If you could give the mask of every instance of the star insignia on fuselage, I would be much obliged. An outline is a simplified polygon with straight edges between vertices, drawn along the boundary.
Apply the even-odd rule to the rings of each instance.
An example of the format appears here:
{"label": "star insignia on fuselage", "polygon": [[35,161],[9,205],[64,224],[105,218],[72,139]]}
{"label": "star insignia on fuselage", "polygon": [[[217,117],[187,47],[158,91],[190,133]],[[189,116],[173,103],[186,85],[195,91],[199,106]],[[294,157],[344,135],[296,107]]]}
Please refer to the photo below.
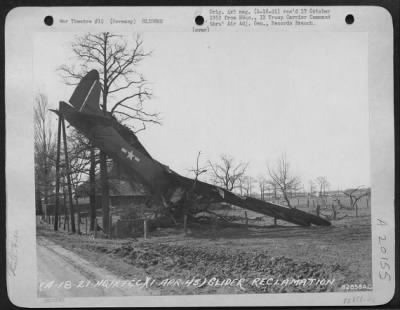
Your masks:
{"label": "star insignia on fuselage", "polygon": [[129,151],[124,148],[121,148],[121,151],[125,154],[126,154],[128,159],[131,160],[136,159],[134,160],[138,162],[141,160],[135,155],[134,155],[133,151]]}

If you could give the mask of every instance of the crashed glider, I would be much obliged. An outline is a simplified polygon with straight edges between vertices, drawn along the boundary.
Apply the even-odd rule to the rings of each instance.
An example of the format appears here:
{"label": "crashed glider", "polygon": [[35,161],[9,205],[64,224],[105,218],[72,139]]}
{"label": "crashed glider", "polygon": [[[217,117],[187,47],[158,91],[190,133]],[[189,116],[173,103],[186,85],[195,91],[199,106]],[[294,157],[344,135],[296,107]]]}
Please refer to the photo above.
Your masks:
{"label": "crashed glider", "polygon": [[278,219],[304,226],[316,225],[329,226],[330,222],[317,216],[299,210],[284,207],[250,197],[241,197],[220,187],[181,176],[164,165],[152,158],[134,134],[130,133],[129,140],[118,128],[122,127],[110,113],[102,111],[99,106],[101,89],[99,74],[96,70],[92,70],[80,81],[68,103],[62,101],[58,112],[74,127],[88,138],[92,144],[104,152],[122,167],[124,168],[128,175],[132,175],[149,189],[154,200],[163,205],[177,214],[189,214],[197,208],[193,206],[207,205],[214,203],[224,202]]}

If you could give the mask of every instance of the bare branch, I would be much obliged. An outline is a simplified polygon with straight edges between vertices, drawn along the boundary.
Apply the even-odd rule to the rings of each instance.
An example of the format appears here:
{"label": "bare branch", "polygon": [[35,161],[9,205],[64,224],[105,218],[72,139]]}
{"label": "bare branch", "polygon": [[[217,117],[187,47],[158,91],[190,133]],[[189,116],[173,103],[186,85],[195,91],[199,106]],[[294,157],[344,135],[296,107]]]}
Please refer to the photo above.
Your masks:
{"label": "bare branch", "polygon": [[221,155],[220,158],[221,163],[212,163],[210,160],[208,163],[212,171],[211,175],[214,179],[214,183],[221,186],[230,191],[237,188],[239,180],[244,174],[249,164],[241,162],[235,165],[234,159],[226,155]]}
{"label": "bare branch", "polygon": [[300,184],[300,179],[295,176],[291,176],[289,169],[289,163],[284,153],[279,160],[275,169],[268,167],[268,171],[270,178],[270,183],[274,185],[279,190],[286,202],[289,207],[292,208],[289,197],[289,192],[296,191]]}
{"label": "bare branch", "polygon": [[[72,52],[73,52],[77,69],[72,65],[65,65],[61,66],[57,69],[63,78],[65,83],[69,85],[76,85],[85,74],[92,69],[98,69],[100,76],[100,80],[103,93],[103,98],[102,106],[107,109],[109,106],[112,114],[117,113],[117,108],[119,114],[124,116],[123,121],[133,120],[140,122],[139,128],[145,122],[160,124],[157,113],[148,113],[144,107],[144,101],[151,98],[152,94],[150,90],[145,88],[146,79],[136,71],[137,64],[152,53],[144,51],[143,45],[143,41],[139,35],[135,36],[130,45],[123,35],[118,35],[107,32],[101,33],[88,33],[81,36],[77,36],[72,44]],[[126,108],[135,113],[127,112]],[[125,93],[129,91],[129,96]]]}

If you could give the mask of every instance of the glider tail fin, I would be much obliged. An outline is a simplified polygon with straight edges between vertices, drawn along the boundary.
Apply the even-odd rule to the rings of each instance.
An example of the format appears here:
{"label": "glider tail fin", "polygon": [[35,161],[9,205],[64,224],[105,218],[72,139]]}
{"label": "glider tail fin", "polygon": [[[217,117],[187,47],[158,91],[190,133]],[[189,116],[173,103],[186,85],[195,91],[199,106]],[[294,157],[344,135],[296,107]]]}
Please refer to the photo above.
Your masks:
{"label": "glider tail fin", "polygon": [[92,70],[84,76],[74,91],[69,101],[71,105],[80,112],[82,112],[97,115],[103,115],[99,105],[100,100],[101,86],[99,80],[99,74],[96,70]]}

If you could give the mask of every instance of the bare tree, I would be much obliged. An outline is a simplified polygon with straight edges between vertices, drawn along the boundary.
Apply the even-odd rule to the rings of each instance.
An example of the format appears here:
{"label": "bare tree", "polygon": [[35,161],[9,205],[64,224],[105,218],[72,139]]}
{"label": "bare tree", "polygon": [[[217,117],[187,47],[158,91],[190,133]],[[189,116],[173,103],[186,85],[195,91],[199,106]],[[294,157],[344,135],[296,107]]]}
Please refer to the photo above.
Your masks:
{"label": "bare tree", "polygon": [[311,197],[314,196],[315,188],[315,184],[313,180],[309,180],[309,194]]}
{"label": "bare tree", "polygon": [[[60,73],[68,85],[75,85],[90,70],[97,69],[100,75],[100,80],[102,91],[102,109],[105,115],[110,114],[127,123],[137,132],[146,129],[146,123],[160,123],[158,113],[149,113],[144,106],[145,101],[151,98],[152,94],[143,75],[138,72],[137,67],[140,62],[152,53],[144,51],[143,41],[139,35],[135,35],[133,40],[129,41],[123,36],[106,32],[101,33],[88,33],[82,36],[78,36],[72,44],[72,51],[76,59],[75,65],[64,65],[59,68]],[[107,171],[107,157],[104,152],[100,152],[100,163],[102,194],[103,222],[103,228],[105,232],[109,232],[109,191]]]}
{"label": "bare tree", "polygon": [[253,177],[246,175],[243,178],[244,184],[244,188],[246,195],[247,196],[251,196],[253,191],[253,186],[255,182],[255,179]]}
{"label": "bare tree", "polygon": [[267,180],[268,186],[270,190],[271,196],[273,199],[274,200],[275,200],[279,198],[278,195],[278,188],[276,183],[272,180]]}
{"label": "bare tree", "polygon": [[138,64],[146,57],[152,54],[144,50],[142,38],[138,35],[134,35],[133,43],[127,40],[124,36],[104,32],[95,34],[90,33],[77,37],[72,44],[72,49],[77,61],[75,66],[64,65],[58,68],[66,84],[71,85],[76,85],[85,74],[92,69],[96,69],[100,75],[100,81],[102,88],[102,107],[104,112],[110,111],[113,115],[118,116],[125,120],[135,121],[130,123],[136,132],[144,127],[146,122],[159,123],[158,113],[148,113],[144,106],[146,99],[150,99],[152,95],[151,91],[147,86],[147,81],[142,74],[137,71]]}
{"label": "bare tree", "polygon": [[[241,196],[243,196],[245,191],[245,176],[241,176],[238,180],[237,184],[237,188],[240,195]],[[214,184],[215,182],[215,177],[214,179]]]}
{"label": "bare tree", "polygon": [[194,192],[195,191],[199,176],[207,172],[207,171],[204,167],[200,167],[199,163],[201,152],[199,151],[197,155],[196,162],[196,167],[194,167],[190,170],[194,173],[195,177],[192,185],[190,189],[186,192],[185,197],[186,207],[184,211],[187,215],[187,211],[193,207],[195,205]]}
{"label": "bare tree", "polygon": [[[68,133],[68,148],[71,171],[71,178],[74,191],[76,196],[89,194],[90,231],[94,230],[96,214],[96,174],[99,174],[98,165],[100,161],[99,152],[93,147],[88,139],[82,134],[73,128]],[[83,186],[89,182],[89,188]]]}
{"label": "bare tree", "polygon": [[249,190],[248,185],[249,181],[249,177],[247,175],[243,174],[243,175],[239,177],[237,181],[237,186],[234,188],[237,189],[240,195],[240,196],[244,196],[248,195]]}
{"label": "bare tree", "polygon": [[[95,191],[96,184],[95,175],[99,173],[97,169],[100,160],[99,155],[88,139],[76,130],[73,129],[69,131],[68,138],[68,149],[70,165],[70,170],[72,185],[76,200],[76,205],[79,209],[78,198],[82,193],[89,195],[90,231],[94,231],[94,227],[96,214]],[[78,223],[80,224],[80,213],[78,208]],[[90,188],[86,188],[85,184],[88,184]]]}
{"label": "bare tree", "polygon": [[260,175],[257,179],[258,184],[260,193],[260,198],[261,200],[265,200],[265,194],[267,187],[268,183],[266,178],[264,176]]}
{"label": "bare tree", "polygon": [[358,203],[361,198],[370,195],[370,190],[363,187],[364,186],[359,186],[359,187],[352,189],[350,189],[343,191],[343,194],[350,198],[350,206],[355,209],[356,217],[358,217]]}
{"label": "bare tree", "polygon": [[48,106],[48,101],[47,96],[40,92],[36,98],[34,110],[34,145],[35,167],[35,182],[36,192],[39,196],[43,195],[45,205],[49,203],[49,195],[52,187],[52,183],[54,180],[54,173],[52,173],[53,161],[55,150],[54,131],[53,133],[52,120]]}
{"label": "bare tree", "polygon": [[321,197],[326,195],[326,191],[328,190],[330,184],[325,176],[318,176],[315,181],[319,186],[319,194]]}
{"label": "bare tree", "polygon": [[211,177],[212,177],[214,184],[222,187],[229,191],[231,191],[238,187],[239,180],[242,178],[245,173],[249,163],[244,163],[242,162],[236,163],[234,159],[227,155],[220,155],[220,162],[214,163],[210,161],[208,163],[212,171]]}
{"label": "bare tree", "polygon": [[192,172],[194,173],[195,177],[195,181],[196,183],[199,177],[199,176],[207,172],[207,168],[206,170],[205,167],[200,167],[199,165],[199,161],[201,153],[199,150],[196,161],[196,167],[192,168],[191,171]]}
{"label": "bare tree", "polygon": [[275,169],[268,168],[270,179],[271,177],[270,183],[276,186],[276,187],[282,195],[286,202],[289,208],[293,208],[290,202],[289,195],[292,191],[297,190],[300,184],[300,178],[291,175],[289,162],[284,154],[278,161]]}

